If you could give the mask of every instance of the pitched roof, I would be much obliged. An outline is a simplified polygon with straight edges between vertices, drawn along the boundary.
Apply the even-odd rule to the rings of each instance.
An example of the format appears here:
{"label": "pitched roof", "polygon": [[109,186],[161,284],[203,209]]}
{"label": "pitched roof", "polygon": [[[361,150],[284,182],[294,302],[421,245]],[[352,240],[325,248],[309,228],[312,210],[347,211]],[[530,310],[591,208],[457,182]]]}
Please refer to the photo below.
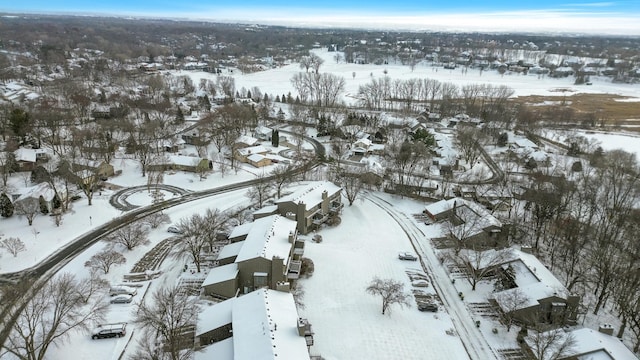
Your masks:
{"label": "pitched roof", "polygon": [[322,193],[326,190],[329,196],[336,194],[342,190],[339,186],[327,181],[315,181],[317,182],[312,182],[303,188],[298,190],[291,194],[283,197],[277,200],[276,204],[289,202],[302,203],[312,207],[322,202]]}
{"label": "pitched roof", "polygon": [[278,215],[267,216],[254,221],[252,226],[236,259],[236,263],[257,257],[261,257],[270,260],[275,256],[287,260],[292,245],[289,242],[289,234],[296,232],[297,222]]}

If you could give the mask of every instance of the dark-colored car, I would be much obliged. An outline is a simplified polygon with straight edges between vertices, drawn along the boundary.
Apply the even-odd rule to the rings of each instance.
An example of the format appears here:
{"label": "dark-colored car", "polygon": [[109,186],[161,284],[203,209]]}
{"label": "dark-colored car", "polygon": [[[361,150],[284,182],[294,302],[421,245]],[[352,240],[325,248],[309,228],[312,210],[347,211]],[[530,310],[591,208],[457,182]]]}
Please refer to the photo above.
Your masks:
{"label": "dark-colored car", "polygon": [[120,294],[122,295],[117,295],[111,298],[110,303],[113,304],[120,304],[131,303],[133,298],[133,296],[128,294]]}
{"label": "dark-colored car", "polygon": [[117,323],[115,324],[107,324],[99,325],[92,333],[92,339],[101,339],[106,338],[121,337],[125,336],[126,332],[126,323]]}
{"label": "dark-colored car", "polygon": [[401,260],[406,260],[415,261],[417,260],[417,256],[409,252],[401,252],[398,254],[398,258]]}
{"label": "dark-colored car", "polygon": [[419,311],[434,312],[438,312],[438,305],[431,303],[418,303],[418,309]]}

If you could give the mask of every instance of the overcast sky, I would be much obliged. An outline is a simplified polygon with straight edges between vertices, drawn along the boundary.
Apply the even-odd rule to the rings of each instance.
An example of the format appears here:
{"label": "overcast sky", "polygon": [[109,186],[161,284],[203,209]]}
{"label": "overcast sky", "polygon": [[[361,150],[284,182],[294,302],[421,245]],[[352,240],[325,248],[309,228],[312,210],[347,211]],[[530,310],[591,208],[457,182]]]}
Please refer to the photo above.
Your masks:
{"label": "overcast sky", "polygon": [[98,1],[76,0],[36,0],[18,1],[2,0],[0,4],[0,11],[14,13],[53,13],[181,18],[216,21],[309,26],[417,30],[490,31],[548,32],[640,35],[640,0],[596,1],[583,0],[561,2],[548,0],[490,1],[466,0],[462,1],[402,0],[385,1],[375,0],[325,0],[321,1],[259,0],[226,1],[216,0],[107,0]]}

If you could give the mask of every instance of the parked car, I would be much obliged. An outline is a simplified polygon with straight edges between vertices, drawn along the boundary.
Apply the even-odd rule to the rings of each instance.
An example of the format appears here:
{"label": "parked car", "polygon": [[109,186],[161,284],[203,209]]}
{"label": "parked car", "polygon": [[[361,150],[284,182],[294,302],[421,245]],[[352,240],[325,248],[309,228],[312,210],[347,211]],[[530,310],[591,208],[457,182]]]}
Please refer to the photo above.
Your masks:
{"label": "parked car", "polygon": [[421,311],[434,312],[438,312],[438,305],[431,303],[418,303],[418,310]]}
{"label": "parked car", "polygon": [[117,323],[113,324],[104,324],[100,325],[95,329],[93,330],[92,335],[92,339],[99,339],[117,337],[122,337],[126,335],[126,323]]}
{"label": "parked car", "polygon": [[134,296],[126,294],[120,294],[122,295],[117,295],[111,298],[110,303],[113,304],[120,304],[131,303]]}
{"label": "parked car", "polygon": [[183,232],[179,227],[172,225],[173,226],[169,226],[167,230],[169,233],[182,234]]}
{"label": "parked car", "polygon": [[409,252],[401,252],[398,254],[398,258],[401,260],[406,260],[415,261],[417,260],[417,256]]}
{"label": "parked car", "polygon": [[133,296],[137,295],[137,290],[134,288],[129,287],[125,286],[111,286],[109,292],[110,296],[123,295],[128,295]]}

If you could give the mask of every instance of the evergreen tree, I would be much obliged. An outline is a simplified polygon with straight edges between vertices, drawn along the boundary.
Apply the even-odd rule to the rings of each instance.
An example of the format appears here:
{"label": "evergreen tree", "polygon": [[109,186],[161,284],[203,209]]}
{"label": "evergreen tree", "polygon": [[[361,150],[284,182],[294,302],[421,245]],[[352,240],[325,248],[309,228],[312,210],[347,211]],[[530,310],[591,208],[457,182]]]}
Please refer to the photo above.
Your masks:
{"label": "evergreen tree", "polygon": [[279,95],[276,95],[275,102],[281,102],[280,97]]}
{"label": "evergreen tree", "polygon": [[38,200],[39,200],[40,212],[45,215],[49,213],[49,210],[46,202],[42,196],[40,196]]}
{"label": "evergreen tree", "polygon": [[17,109],[12,110],[9,116],[9,120],[11,131],[12,129],[13,134],[17,136],[24,142],[26,135],[27,135],[30,118],[29,114],[21,109],[17,108]]}
{"label": "evergreen tree", "polygon": [[273,143],[275,147],[279,147],[279,131],[276,129],[272,138]]}
{"label": "evergreen tree", "polygon": [[7,218],[12,216],[14,212],[14,206],[13,204],[6,193],[2,193],[1,195],[0,193],[0,216]]}
{"label": "evergreen tree", "polygon": [[185,120],[184,115],[180,106],[178,104],[177,109],[175,121],[176,124],[180,124],[184,123]]}
{"label": "evergreen tree", "polygon": [[271,142],[272,146],[276,147],[275,142],[276,142],[275,137],[275,131],[276,130],[272,129],[271,134]]}
{"label": "evergreen tree", "polygon": [[497,143],[498,146],[500,147],[504,147],[506,146],[508,141],[508,137],[507,133],[501,133],[498,138]]}

